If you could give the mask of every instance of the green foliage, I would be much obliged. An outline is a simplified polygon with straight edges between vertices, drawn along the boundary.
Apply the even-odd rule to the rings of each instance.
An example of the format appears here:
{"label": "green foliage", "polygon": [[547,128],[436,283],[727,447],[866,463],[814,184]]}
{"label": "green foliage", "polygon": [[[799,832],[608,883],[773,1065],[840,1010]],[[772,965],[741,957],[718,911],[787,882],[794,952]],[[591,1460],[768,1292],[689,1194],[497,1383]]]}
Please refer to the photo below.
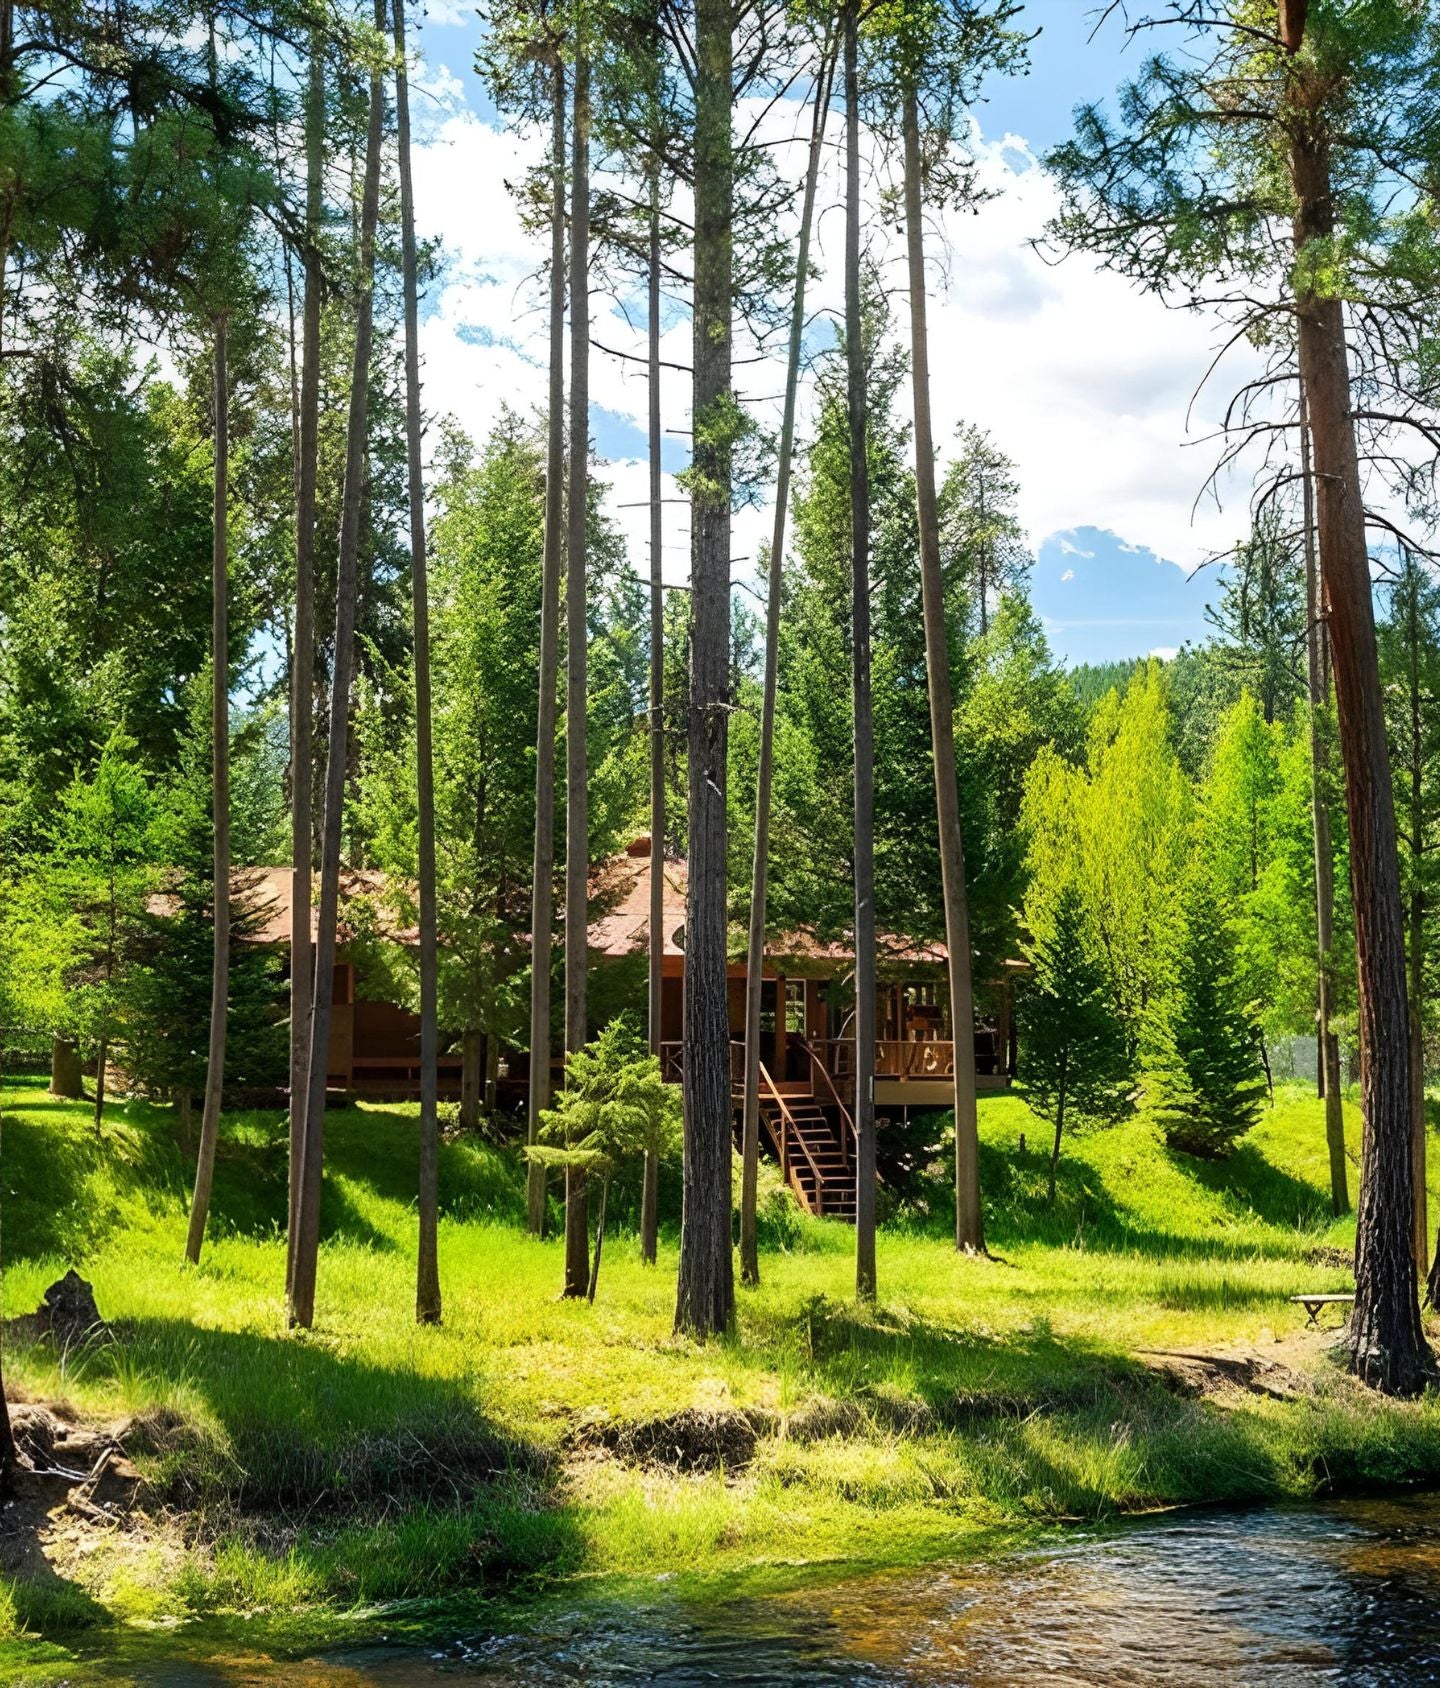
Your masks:
{"label": "green foliage", "polygon": [[678,1147],[683,1109],[680,1088],[662,1080],[659,1058],[641,1050],[628,1027],[619,1020],[609,1023],[592,1042],[566,1057],[564,1085],[554,1107],[541,1113],[540,1142],[526,1150],[530,1159],[544,1166],[574,1167],[608,1176],[620,1160],[649,1153],[663,1160]]}
{"label": "green foliage", "polygon": [[943,546],[956,558],[974,603],[980,630],[987,631],[989,614],[997,600],[1011,593],[1023,593],[1027,576],[1033,564],[1016,508],[1020,490],[1013,461],[997,448],[986,431],[969,423],[957,428],[958,453],[949,464],[937,495]]}
{"label": "green foliage", "polygon": [[1266,1084],[1258,1053],[1258,1029],[1246,991],[1232,926],[1212,876],[1200,869],[1189,874],[1177,935],[1173,985],[1148,1016],[1143,1060],[1154,1113],[1171,1148],[1204,1158],[1223,1158],[1256,1123],[1264,1103]]}
{"label": "green foliage", "polygon": [[1174,753],[1167,692],[1162,667],[1154,660],[1138,667],[1123,697],[1112,690],[1092,713],[1085,764],[1077,768],[1052,749],[1041,749],[1027,776],[1022,811],[1031,888],[1028,894],[1042,907],[1054,907],[1066,885],[1077,888],[1091,942],[1097,946],[1113,983],[1132,1049],[1136,1047],[1149,1009],[1167,993],[1171,979],[1173,936],[1179,919],[1178,889],[1189,853],[1192,794]]}
{"label": "green foliage", "polygon": [[[209,679],[203,671],[189,697],[192,731],[183,748],[179,768],[155,799],[148,853],[155,866],[158,891],[143,911],[133,974],[125,992],[126,1073],[154,1097],[180,1099],[203,1090],[207,1063],[215,901]],[[268,917],[254,879],[242,868],[232,874],[228,904],[230,933],[225,1079],[228,1092],[281,1086],[286,1074],[285,996],[276,951],[253,941]]]}
{"label": "green foliage", "polygon": [[[534,738],[538,701],[537,650],[544,520],[543,442],[518,417],[506,414],[479,453],[454,430],[445,439],[432,539],[432,651],[438,880],[440,1024],[450,1033],[472,1030],[524,1044],[529,987],[530,869],[534,827]],[[618,535],[598,507],[590,531],[591,601],[587,744],[591,860],[611,854],[641,807],[645,774],[643,737],[634,730],[646,664],[638,589],[621,574]],[[417,855],[411,671],[407,666],[362,689],[357,728],[361,778],[355,825],[368,860],[390,876],[381,898],[402,927],[414,925]],[[384,943],[363,945],[370,990],[413,998],[415,957]],[[351,906],[358,930],[374,930],[378,914]]]}
{"label": "green foliage", "polygon": [[21,890],[15,926],[26,957],[20,990],[29,1018],[75,1040],[86,1050],[101,1051],[124,1036],[127,991],[137,965],[148,905],[158,881],[149,846],[154,804],[146,778],[134,758],[135,742],[117,732],[104,747],[91,779],[77,775],[60,798],[44,855],[38,858]]}
{"label": "green foliage", "polygon": [[1021,1037],[1018,1088],[1034,1111],[1054,1125],[1051,1183],[1051,1199],[1063,1132],[1068,1117],[1105,1121],[1117,1120],[1128,1108],[1134,1069],[1112,983],[1089,927],[1080,892],[1072,882],[1057,887],[1048,907],[1035,897],[1027,902],[1025,915],[1032,937],[1024,952],[1033,969],[1017,1004]]}

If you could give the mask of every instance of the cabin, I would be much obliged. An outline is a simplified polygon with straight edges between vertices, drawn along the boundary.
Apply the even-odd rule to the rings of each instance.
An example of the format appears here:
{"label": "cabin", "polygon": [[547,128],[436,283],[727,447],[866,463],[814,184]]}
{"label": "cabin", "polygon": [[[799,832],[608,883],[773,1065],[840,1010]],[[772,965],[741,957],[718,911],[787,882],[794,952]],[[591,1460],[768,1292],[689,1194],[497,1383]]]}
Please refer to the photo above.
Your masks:
{"label": "cabin", "polygon": [[[810,1210],[844,1216],[853,1208],[853,1118],[855,1074],[851,945],[802,930],[772,936],[764,961],[761,1018],[760,1102],[763,1131],[797,1194]],[[347,904],[367,909],[368,939],[414,946],[418,937],[385,913],[383,875],[348,870],[342,881],[342,920],[331,986],[333,1007],[327,1072],[332,1090],[385,1101],[411,1099],[419,1094],[419,1021],[407,1008],[368,996],[355,931],[343,924]],[[912,1108],[947,1107],[953,1100],[955,1045],[948,1000],[945,945],[879,934],[877,964],[879,993],[874,1096],[879,1117],[902,1117]],[[591,872],[589,944],[594,1002],[617,994],[604,988],[608,972],[622,999],[644,991],[648,953],[652,858],[650,838],[643,835]],[[664,920],[660,1054],[666,1076],[678,1082],[681,1076],[687,875],[685,860],[667,857],[661,862]],[[1013,1076],[1016,1056],[1012,981],[1022,963],[1010,962],[996,979],[977,983],[977,1015],[972,1032],[978,1089],[1005,1089]],[[440,1097],[453,1100],[483,1072],[500,1101],[519,1106],[530,1081],[529,1052],[512,1048],[468,1049],[441,1028]],[[287,868],[247,870],[246,879],[265,918],[255,940],[289,948],[292,874]],[[728,970],[732,1068],[738,1117],[741,1096],[745,997],[744,934],[737,931]]]}

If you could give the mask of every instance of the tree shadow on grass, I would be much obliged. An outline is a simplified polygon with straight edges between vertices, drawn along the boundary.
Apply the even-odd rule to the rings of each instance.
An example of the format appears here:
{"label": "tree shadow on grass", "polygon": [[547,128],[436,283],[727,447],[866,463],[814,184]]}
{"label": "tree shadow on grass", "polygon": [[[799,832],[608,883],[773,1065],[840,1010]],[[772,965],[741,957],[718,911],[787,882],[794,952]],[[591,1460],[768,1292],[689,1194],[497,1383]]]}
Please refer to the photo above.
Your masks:
{"label": "tree shadow on grass", "polygon": [[762,1367],[798,1366],[830,1394],[876,1400],[886,1395],[923,1401],[941,1424],[1095,1399],[1118,1391],[1157,1388],[1153,1373],[1138,1362],[1102,1342],[1071,1333],[1059,1336],[1046,1318],[1035,1319],[1025,1329],[998,1335],[981,1328],[945,1323],[893,1306],[866,1307],[821,1296],[811,1297],[797,1310],[757,1314],[747,1321],[745,1351]]}
{"label": "tree shadow on grass", "polygon": [[1061,1156],[1053,1205],[1047,1200],[1048,1153],[981,1143],[981,1180],[986,1202],[987,1235],[998,1254],[1021,1244],[1140,1254],[1149,1258],[1206,1261],[1292,1258],[1306,1231],[1319,1232],[1329,1221],[1327,1199],[1311,1185],[1273,1166],[1255,1147],[1242,1144],[1226,1161],[1202,1162],[1157,1144],[1154,1150],[1226,1203],[1235,1222],[1253,1219],[1291,1236],[1229,1238],[1223,1234],[1191,1235],[1137,1222],[1132,1212],[1117,1203],[1100,1172],[1082,1160]]}
{"label": "tree shadow on grass", "polygon": [[1227,1201],[1241,1218],[1250,1214],[1272,1226],[1302,1230],[1323,1228],[1332,1219],[1328,1195],[1306,1181],[1274,1165],[1254,1145],[1242,1142],[1222,1161],[1203,1161],[1163,1146],[1161,1151],[1198,1183]]}
{"label": "tree shadow on grass", "polygon": [[[483,1381],[473,1375],[438,1376],[401,1363],[389,1367],[337,1349],[322,1338],[200,1328],[185,1320],[154,1317],[124,1322],[115,1344],[91,1350],[82,1361],[88,1386],[123,1380],[127,1395],[157,1404],[136,1414],[126,1442],[155,1498],[183,1508],[295,1521],[420,1505],[450,1506],[474,1503],[499,1484],[523,1480],[542,1502],[551,1494],[555,1475],[550,1455],[537,1444],[497,1425],[484,1408]],[[204,1410],[192,1415],[175,1403],[199,1402]]]}

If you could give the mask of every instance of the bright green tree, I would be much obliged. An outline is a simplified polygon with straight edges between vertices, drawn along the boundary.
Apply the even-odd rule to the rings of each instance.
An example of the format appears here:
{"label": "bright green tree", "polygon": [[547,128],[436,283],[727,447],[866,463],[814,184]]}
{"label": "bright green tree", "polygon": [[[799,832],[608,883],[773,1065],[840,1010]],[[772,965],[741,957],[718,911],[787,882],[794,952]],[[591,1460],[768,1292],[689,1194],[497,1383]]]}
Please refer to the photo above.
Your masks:
{"label": "bright green tree", "polygon": [[[183,1140],[190,1145],[190,1101],[204,1087],[215,899],[208,675],[202,674],[190,689],[191,734],[182,747],[179,768],[155,792],[148,844],[157,890],[140,917],[135,943],[135,964],[126,988],[126,1072],[151,1095],[173,1101],[180,1115]],[[255,942],[268,914],[242,856],[230,880],[230,955],[225,1078],[227,1091],[280,1088],[284,1083],[285,1003],[279,960],[272,947]]]}
{"label": "bright green tree", "polygon": [[618,1161],[650,1155],[663,1160],[679,1142],[683,1108],[681,1089],[662,1080],[659,1058],[643,1050],[624,1021],[617,1019],[605,1027],[593,1041],[566,1057],[564,1085],[551,1109],[543,1111],[539,1143],[527,1149],[528,1158],[547,1168],[575,1169],[601,1182],[593,1252],[588,1275],[588,1299],[594,1302],[602,1252],[609,1181]]}
{"label": "bright green tree", "polygon": [[1062,1140],[1067,1120],[1076,1117],[1108,1121],[1119,1118],[1129,1106],[1134,1067],[1112,983],[1089,926],[1080,891],[1073,883],[1062,884],[1047,907],[1038,898],[1026,903],[1025,917],[1032,936],[1024,951],[1033,971],[1018,1004],[1022,1048],[1017,1085],[1032,1109],[1054,1125],[1049,1169],[1048,1199],[1053,1205]]}
{"label": "bright green tree", "polygon": [[95,1125],[102,1125],[107,1065],[113,1048],[125,1038],[128,1000],[151,896],[158,889],[150,836],[154,804],[149,784],[135,758],[135,742],[118,731],[109,739],[90,778],[78,774],[61,795],[45,853],[35,861],[21,901],[20,923],[25,942],[33,945],[39,961],[33,999],[49,1005],[52,1031],[69,1038],[93,1055],[95,1066]]}
{"label": "bright green tree", "polygon": [[1189,852],[1193,796],[1175,755],[1165,681],[1160,664],[1153,660],[1136,668],[1123,696],[1112,690],[1093,712],[1085,764],[1077,768],[1049,746],[1040,750],[1027,777],[1022,813],[1032,894],[1052,900],[1067,881],[1077,885],[1093,932],[1113,979],[1132,1048],[1137,1047],[1149,1011],[1169,990],[1173,963],[1173,934],[1179,918],[1179,889]]}
{"label": "bright green tree", "polygon": [[1224,909],[1213,876],[1197,864],[1186,877],[1180,919],[1173,937],[1175,955],[1173,985],[1148,1013],[1143,1057],[1150,1102],[1170,1147],[1203,1158],[1223,1158],[1254,1125],[1264,1105],[1265,1081],[1259,1055],[1259,1031],[1241,970],[1233,926]]}

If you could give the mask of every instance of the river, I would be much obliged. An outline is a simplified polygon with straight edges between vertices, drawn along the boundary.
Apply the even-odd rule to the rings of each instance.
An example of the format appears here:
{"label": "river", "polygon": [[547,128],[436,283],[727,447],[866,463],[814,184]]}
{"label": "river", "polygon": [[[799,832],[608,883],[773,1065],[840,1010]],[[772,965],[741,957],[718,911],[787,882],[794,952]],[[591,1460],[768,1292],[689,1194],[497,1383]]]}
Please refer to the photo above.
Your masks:
{"label": "river", "polygon": [[1175,1514],[989,1561],[876,1574],[772,1594],[719,1599],[683,1597],[658,1584],[654,1594],[618,1605],[595,1601],[538,1607],[500,1632],[472,1630],[453,1612],[428,1645],[380,1643],[301,1663],[222,1655],[87,1661],[94,1674],[73,1679],[166,1685],[286,1684],[288,1688],[359,1688],[372,1684],[470,1683],[535,1688],[574,1684],[794,1688],[849,1683],[891,1688],[991,1688],[995,1685],[1260,1685],[1440,1683],[1440,1495],[1276,1508]]}

